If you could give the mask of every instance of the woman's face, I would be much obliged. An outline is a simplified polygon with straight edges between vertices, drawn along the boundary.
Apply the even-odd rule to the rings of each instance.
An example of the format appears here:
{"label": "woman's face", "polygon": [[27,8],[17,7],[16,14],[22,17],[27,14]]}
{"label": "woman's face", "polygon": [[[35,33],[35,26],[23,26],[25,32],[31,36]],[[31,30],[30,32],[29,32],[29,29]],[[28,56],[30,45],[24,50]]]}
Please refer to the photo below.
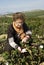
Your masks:
{"label": "woman's face", "polygon": [[24,22],[20,19],[17,19],[15,22],[15,26],[19,28],[22,27],[23,23]]}

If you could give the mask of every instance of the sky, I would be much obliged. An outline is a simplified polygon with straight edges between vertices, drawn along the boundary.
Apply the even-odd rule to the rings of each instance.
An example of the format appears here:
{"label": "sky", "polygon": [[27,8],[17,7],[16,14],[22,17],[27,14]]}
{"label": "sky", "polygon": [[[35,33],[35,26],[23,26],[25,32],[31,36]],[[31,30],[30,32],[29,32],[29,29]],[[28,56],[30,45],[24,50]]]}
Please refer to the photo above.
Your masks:
{"label": "sky", "polygon": [[0,0],[0,14],[9,13],[14,12],[25,11],[38,10],[40,9],[41,11],[41,9],[44,10],[44,0]]}

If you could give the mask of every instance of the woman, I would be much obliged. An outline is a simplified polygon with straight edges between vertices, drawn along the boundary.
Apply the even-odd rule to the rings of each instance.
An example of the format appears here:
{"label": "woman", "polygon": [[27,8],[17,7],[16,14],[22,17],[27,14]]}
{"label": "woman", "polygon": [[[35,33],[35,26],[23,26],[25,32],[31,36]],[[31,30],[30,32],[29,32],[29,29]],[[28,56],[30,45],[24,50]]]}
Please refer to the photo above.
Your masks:
{"label": "woman", "polygon": [[[6,34],[8,34],[7,39],[7,43],[5,49],[5,50],[10,52],[12,49],[17,49],[22,53],[26,52],[26,49],[23,49],[21,48],[19,42],[20,44],[20,40],[22,43],[27,43],[27,40],[31,38],[30,37],[32,33],[29,29],[29,28],[25,22],[24,14],[20,12],[18,12],[14,14],[13,17],[13,21],[11,25],[10,25],[8,29],[8,33]],[[23,50],[24,50],[24,51],[23,52]]]}

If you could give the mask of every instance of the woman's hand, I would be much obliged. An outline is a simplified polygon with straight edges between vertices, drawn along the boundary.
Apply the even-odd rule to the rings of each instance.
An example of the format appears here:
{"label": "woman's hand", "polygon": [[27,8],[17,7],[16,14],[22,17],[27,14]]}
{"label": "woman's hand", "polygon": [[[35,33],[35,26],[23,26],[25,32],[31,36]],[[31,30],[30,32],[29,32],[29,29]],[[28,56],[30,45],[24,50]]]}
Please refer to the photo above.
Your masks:
{"label": "woman's hand", "polygon": [[23,49],[22,49],[21,53],[23,53],[27,52],[25,48]]}
{"label": "woman's hand", "polygon": [[25,39],[22,40],[22,43],[26,43],[30,37],[31,36],[25,35],[27,36],[23,38]]}
{"label": "woman's hand", "polygon": [[27,39],[29,39],[31,37],[28,35],[26,35]]}
{"label": "woman's hand", "polygon": [[18,51],[21,53],[23,53],[27,52],[25,48],[23,49],[20,48],[22,47],[18,47]]}
{"label": "woman's hand", "polygon": [[21,47],[18,47],[18,51],[22,52],[20,51],[22,51]]}

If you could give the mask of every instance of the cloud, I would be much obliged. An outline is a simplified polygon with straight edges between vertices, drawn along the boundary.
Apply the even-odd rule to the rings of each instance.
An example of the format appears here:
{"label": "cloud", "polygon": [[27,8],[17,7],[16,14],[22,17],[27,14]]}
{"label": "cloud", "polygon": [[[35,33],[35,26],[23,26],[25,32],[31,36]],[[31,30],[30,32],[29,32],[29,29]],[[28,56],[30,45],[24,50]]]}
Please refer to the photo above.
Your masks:
{"label": "cloud", "polygon": [[5,2],[1,4],[1,1],[0,4],[0,13],[5,12],[13,12],[22,11],[29,10],[40,9],[44,9],[44,0],[18,0],[20,1],[16,0],[7,0],[9,1],[5,0],[7,2]]}

